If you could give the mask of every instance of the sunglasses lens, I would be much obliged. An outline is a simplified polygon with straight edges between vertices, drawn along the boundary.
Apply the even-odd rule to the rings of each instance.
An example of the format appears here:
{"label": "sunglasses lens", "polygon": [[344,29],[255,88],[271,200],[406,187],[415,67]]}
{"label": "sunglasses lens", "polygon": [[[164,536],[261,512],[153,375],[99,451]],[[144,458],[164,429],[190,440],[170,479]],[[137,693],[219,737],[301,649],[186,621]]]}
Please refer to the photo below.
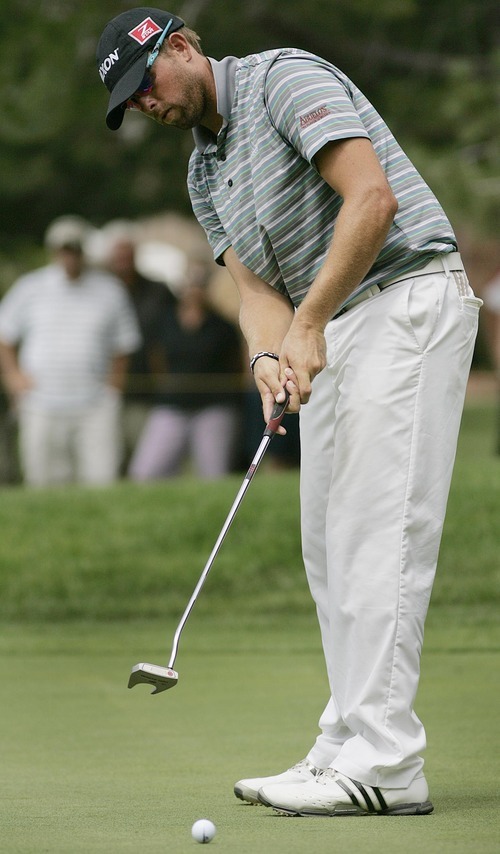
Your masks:
{"label": "sunglasses lens", "polygon": [[149,93],[153,87],[153,81],[150,73],[147,71],[144,76],[137,90],[139,93],[144,94]]}

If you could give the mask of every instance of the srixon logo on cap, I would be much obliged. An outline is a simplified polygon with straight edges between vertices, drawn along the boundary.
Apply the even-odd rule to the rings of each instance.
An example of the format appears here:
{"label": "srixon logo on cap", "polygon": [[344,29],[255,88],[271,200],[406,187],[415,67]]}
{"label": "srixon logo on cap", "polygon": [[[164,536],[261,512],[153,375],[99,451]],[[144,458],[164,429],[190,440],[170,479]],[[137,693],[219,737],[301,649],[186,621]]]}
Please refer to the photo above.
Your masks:
{"label": "srixon logo on cap", "polygon": [[157,25],[150,17],[147,17],[131,31],[127,34],[134,39],[141,45],[142,45],[153,35],[162,31],[162,28]]}
{"label": "srixon logo on cap", "polygon": [[99,73],[102,81],[104,81],[107,74],[116,61],[117,63],[119,59],[119,47],[112,52],[106,58],[99,68]]}

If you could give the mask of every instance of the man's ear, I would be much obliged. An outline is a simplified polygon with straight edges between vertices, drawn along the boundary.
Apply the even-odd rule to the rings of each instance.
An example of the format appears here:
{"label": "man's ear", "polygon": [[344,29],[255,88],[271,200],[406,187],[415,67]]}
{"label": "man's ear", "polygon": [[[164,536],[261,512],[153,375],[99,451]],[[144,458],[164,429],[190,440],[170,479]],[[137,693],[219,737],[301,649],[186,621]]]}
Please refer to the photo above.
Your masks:
{"label": "man's ear", "polygon": [[168,45],[169,49],[179,54],[185,54],[186,58],[190,58],[192,49],[190,44],[182,33],[176,31],[169,36],[168,41]]}

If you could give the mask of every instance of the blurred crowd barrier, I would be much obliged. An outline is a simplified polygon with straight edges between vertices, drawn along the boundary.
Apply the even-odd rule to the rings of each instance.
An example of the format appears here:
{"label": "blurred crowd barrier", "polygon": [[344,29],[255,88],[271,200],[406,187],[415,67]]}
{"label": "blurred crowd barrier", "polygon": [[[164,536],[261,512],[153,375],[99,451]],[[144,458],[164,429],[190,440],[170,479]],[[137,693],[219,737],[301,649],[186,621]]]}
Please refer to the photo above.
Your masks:
{"label": "blurred crowd barrier", "polygon": [[[120,424],[109,450],[99,450],[121,460],[113,475],[100,478],[93,459],[93,483],[121,478],[144,482],[188,473],[210,479],[248,468],[264,430],[261,406],[248,366],[248,356],[238,324],[239,300],[229,274],[214,262],[202,230],[194,221],[171,213],[142,222],[116,220],[99,229],[72,214],[50,223],[45,236],[46,263],[13,281],[0,302],[0,345],[2,349],[3,389],[0,401],[0,484],[21,483],[44,486],[65,482],[90,482],[90,477],[83,470],[85,418],[73,403],[83,376],[94,389],[96,402],[110,382],[102,368],[102,358],[126,360],[122,381],[112,385],[120,406]],[[111,352],[110,335],[118,320],[109,314],[110,277],[133,317],[141,342]],[[299,462],[298,416],[287,416],[288,436],[274,439],[265,464],[276,467],[296,467]],[[31,477],[25,450],[26,405],[38,407],[45,426],[39,444],[44,476]],[[33,363],[31,355],[35,344],[40,358]],[[61,431],[59,445],[49,437]],[[79,308],[71,306],[79,292]],[[108,317],[106,324],[98,322],[100,316]],[[31,287],[28,303],[23,295]],[[92,366],[101,362],[101,373]],[[22,318],[16,307],[20,301]]]}
{"label": "blurred crowd barrier", "polygon": [[[260,398],[253,385],[253,380],[246,374],[221,374],[209,376],[208,380],[218,391],[231,396],[234,416],[234,428],[230,449],[224,449],[224,457],[228,456],[227,474],[246,471],[257,449],[265,426],[262,414]],[[0,486],[23,484],[23,478],[18,449],[18,426],[15,414],[10,408],[6,393],[0,393]],[[128,408],[125,395],[122,410],[122,461],[120,479],[130,480],[129,464],[135,445],[125,440],[127,436],[135,436],[135,442],[139,441],[148,413],[154,409],[154,403],[147,400],[151,390],[151,377],[147,376],[145,385],[141,387],[138,377],[134,377],[134,391],[139,391],[145,402],[139,418],[134,413],[134,407]],[[293,469],[299,467],[300,453],[298,415],[287,415],[284,422],[287,432],[287,436],[276,436],[269,446],[263,466],[270,470]],[[159,474],[148,479],[160,479],[171,476],[200,475],[187,433],[175,471],[171,474]],[[178,395],[179,381],[187,380],[191,390],[203,392],[206,388],[207,377],[179,377],[174,380],[166,375],[157,377],[163,389],[171,389]],[[197,379],[201,380],[201,385],[196,385]],[[221,442],[225,441],[224,437],[219,437]]]}
{"label": "blurred crowd barrier", "polygon": [[[239,297],[227,270],[214,262],[203,231],[195,220],[169,212],[137,222],[117,220],[98,228],[84,222],[84,251],[86,268],[111,275],[123,287],[143,338],[140,347],[127,355],[127,367],[121,392],[121,421],[118,439],[121,463],[117,478],[138,480],[160,479],[188,473],[212,478],[248,468],[264,430],[260,399],[248,366],[248,354],[238,326]],[[500,377],[500,280],[496,264],[500,259],[492,249],[479,253],[462,238],[464,260],[475,291],[485,299],[472,373],[486,378],[490,396],[498,394],[495,375]],[[19,422],[5,383],[0,390],[0,484],[23,483],[22,462],[19,451]],[[270,445],[265,464],[277,468],[298,467],[300,458],[298,415],[286,415],[287,437],[277,436]],[[46,234],[53,232],[54,223],[50,224]],[[46,238],[45,250],[52,248]]]}

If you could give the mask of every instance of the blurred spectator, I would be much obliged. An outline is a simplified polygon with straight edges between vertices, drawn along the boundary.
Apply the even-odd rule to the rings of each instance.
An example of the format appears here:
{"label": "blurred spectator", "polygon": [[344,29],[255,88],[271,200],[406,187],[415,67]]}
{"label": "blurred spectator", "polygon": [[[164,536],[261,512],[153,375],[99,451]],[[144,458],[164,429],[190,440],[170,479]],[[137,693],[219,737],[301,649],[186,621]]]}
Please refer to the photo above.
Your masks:
{"label": "blurred spectator", "polygon": [[235,326],[212,309],[207,298],[207,285],[204,270],[193,274],[181,291],[177,305],[171,307],[161,322],[161,334],[167,366],[167,373],[157,395],[156,405],[150,414],[129,468],[130,478],[139,481],[170,477],[179,473],[188,458],[193,462],[195,473],[204,478],[219,478],[231,470],[238,424],[242,365],[241,338]]}
{"label": "blurred spectator", "polygon": [[119,282],[109,274],[86,269],[84,258],[84,245],[88,230],[87,224],[78,217],[61,217],[50,226],[46,235],[46,246],[53,255],[53,262],[21,277],[6,294],[0,306],[0,356],[5,386],[19,420],[20,457],[25,483],[36,486],[65,483],[74,481],[92,484],[110,483],[116,477],[120,455],[120,403],[128,355],[140,345],[140,336],[133,311]]}
{"label": "blurred spectator", "polygon": [[108,269],[124,283],[135,311],[142,337],[142,345],[130,356],[123,398],[124,402],[122,415],[124,450],[122,469],[125,473],[154,401],[153,397],[158,380],[158,376],[164,374],[166,370],[164,351],[157,339],[159,320],[175,301],[174,296],[165,284],[147,279],[138,272],[136,265],[136,243],[133,230],[125,225],[109,229],[107,261]]}
{"label": "blurred spectator", "polygon": [[498,398],[498,411],[495,453],[500,454],[500,270],[495,277],[486,285],[481,295],[484,301],[486,312],[486,319],[488,327],[488,336],[497,380]]}

